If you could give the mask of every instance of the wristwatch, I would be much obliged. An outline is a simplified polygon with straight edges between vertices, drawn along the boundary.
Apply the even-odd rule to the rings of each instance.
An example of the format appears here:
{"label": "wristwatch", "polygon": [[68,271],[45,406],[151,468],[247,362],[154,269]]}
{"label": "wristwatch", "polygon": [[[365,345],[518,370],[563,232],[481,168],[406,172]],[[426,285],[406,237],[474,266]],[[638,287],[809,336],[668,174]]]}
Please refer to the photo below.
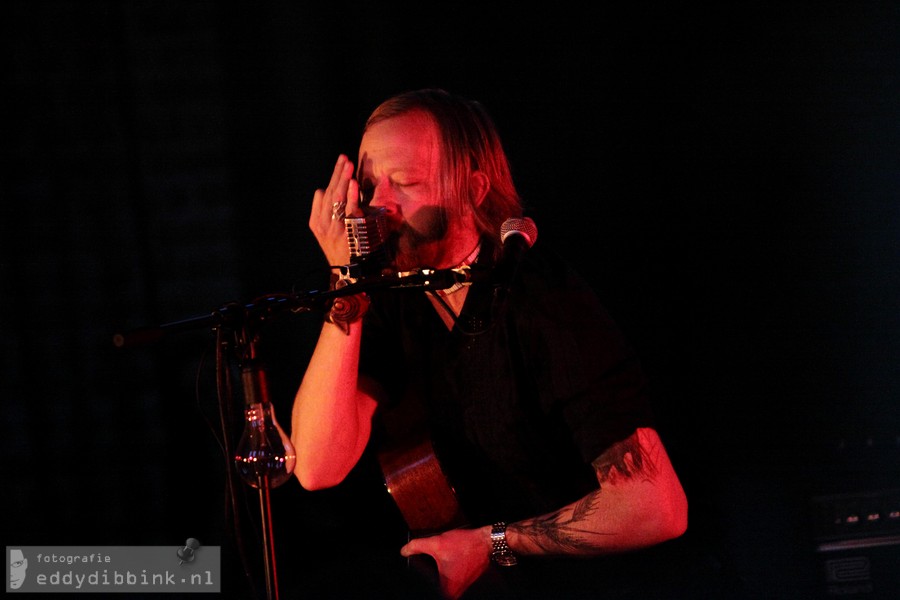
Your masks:
{"label": "wristwatch", "polygon": [[505,522],[499,522],[492,525],[491,534],[492,549],[491,554],[491,560],[502,566],[513,566],[517,564],[517,558],[508,545],[506,537],[506,529],[507,527]]}

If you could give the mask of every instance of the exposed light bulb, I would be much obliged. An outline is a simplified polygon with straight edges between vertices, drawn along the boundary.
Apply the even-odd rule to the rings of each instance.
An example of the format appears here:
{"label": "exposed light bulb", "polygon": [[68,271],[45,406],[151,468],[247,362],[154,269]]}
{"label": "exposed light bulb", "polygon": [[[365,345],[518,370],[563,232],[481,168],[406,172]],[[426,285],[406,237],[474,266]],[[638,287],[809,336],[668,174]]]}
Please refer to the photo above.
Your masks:
{"label": "exposed light bulb", "polygon": [[268,402],[248,404],[245,408],[245,428],[235,451],[235,463],[241,478],[249,485],[255,488],[275,488],[288,480],[293,472],[296,459],[295,451],[289,438],[277,422],[272,405]]}

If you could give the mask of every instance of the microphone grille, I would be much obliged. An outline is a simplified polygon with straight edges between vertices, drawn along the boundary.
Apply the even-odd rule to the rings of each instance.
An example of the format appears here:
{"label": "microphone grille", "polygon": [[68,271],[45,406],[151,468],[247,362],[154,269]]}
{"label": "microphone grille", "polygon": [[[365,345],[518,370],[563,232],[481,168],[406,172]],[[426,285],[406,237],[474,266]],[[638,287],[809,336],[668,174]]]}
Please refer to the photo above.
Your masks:
{"label": "microphone grille", "polygon": [[364,258],[383,251],[384,236],[384,216],[383,211],[372,211],[361,217],[345,217],[345,225],[351,258]]}
{"label": "microphone grille", "polygon": [[346,217],[344,221],[350,253],[350,277],[357,279],[363,277],[381,275],[389,268],[389,263],[385,240],[386,236],[385,209],[381,207],[374,208],[366,207],[362,217]]}
{"label": "microphone grille", "polygon": [[501,243],[505,243],[508,237],[513,234],[520,235],[525,239],[529,248],[537,241],[537,228],[533,220],[527,217],[520,218],[510,218],[503,222],[500,233],[500,237]]}

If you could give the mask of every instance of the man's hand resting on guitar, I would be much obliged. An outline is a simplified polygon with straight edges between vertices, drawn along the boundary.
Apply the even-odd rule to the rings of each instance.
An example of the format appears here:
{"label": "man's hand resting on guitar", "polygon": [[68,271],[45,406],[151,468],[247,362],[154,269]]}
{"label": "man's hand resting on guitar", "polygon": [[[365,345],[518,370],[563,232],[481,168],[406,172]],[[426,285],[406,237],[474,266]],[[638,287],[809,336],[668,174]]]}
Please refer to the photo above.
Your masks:
{"label": "man's hand resting on guitar", "polygon": [[[634,550],[651,546],[681,535],[687,526],[687,505],[685,496],[666,452],[655,430],[643,427],[624,440],[613,445],[593,462],[599,487],[584,497],[554,512],[509,524],[507,531],[510,550],[519,555],[593,556]],[[403,556],[423,553],[431,555],[437,563],[441,590],[449,598],[457,598],[487,570],[492,547],[490,539],[491,526],[474,529],[456,529],[437,536],[413,540],[400,549]]]}
{"label": "man's hand resting on guitar", "polygon": [[436,562],[439,575],[439,582],[442,593],[450,600],[458,598],[489,568],[491,545],[490,536],[491,526],[474,529],[456,529],[434,536],[414,539],[401,548],[401,556],[408,557],[418,554],[429,554]]}

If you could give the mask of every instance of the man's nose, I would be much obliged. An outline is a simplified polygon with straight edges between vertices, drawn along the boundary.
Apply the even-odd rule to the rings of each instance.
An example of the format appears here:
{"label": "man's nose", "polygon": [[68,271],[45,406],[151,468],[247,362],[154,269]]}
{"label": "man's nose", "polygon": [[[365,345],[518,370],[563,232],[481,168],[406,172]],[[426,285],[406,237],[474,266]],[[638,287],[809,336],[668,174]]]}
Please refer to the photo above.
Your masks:
{"label": "man's nose", "polygon": [[389,186],[378,185],[372,190],[370,199],[368,205],[372,207],[384,208],[388,212],[395,212],[396,204],[393,199],[393,195],[389,187]]}

